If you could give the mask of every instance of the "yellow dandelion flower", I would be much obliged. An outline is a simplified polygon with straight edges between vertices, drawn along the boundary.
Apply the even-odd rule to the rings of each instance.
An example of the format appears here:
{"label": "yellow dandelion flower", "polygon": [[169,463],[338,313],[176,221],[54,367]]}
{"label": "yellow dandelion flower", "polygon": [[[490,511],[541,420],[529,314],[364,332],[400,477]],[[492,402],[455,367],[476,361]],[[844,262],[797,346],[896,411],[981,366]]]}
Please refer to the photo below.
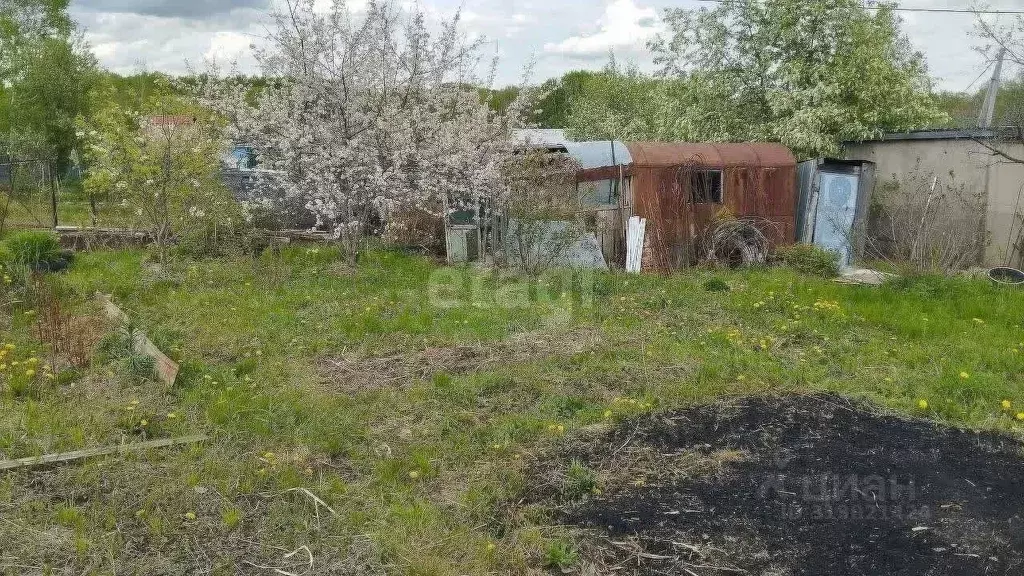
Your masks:
{"label": "yellow dandelion flower", "polygon": [[919,409],[924,410],[928,409],[929,404],[927,400],[923,399],[922,399],[918,401],[918,405]]}
{"label": "yellow dandelion flower", "polygon": [[496,546],[495,543],[491,542],[488,542],[487,545],[487,549],[488,551],[492,551],[495,550]]}
{"label": "yellow dandelion flower", "polygon": [[959,375],[960,378],[965,380],[970,378],[970,374],[968,372],[964,371],[961,371]]}
{"label": "yellow dandelion flower", "polygon": [[34,377],[36,373],[35,370],[31,369],[27,370],[26,369],[25,375],[30,378]]}
{"label": "yellow dandelion flower", "polygon": [[611,410],[606,410],[603,415],[606,419],[611,417],[613,413]]}
{"label": "yellow dandelion flower", "polygon": [[1011,409],[1012,405],[1011,401],[1007,399],[1004,399],[1001,403],[1003,410],[1007,410]]}
{"label": "yellow dandelion flower", "polygon": [[1019,421],[1024,421],[1024,412],[1022,412],[1016,414],[1016,419]]}
{"label": "yellow dandelion flower", "polygon": [[196,514],[193,512],[188,512],[185,514],[185,518],[190,521],[192,521],[196,520]]}
{"label": "yellow dandelion flower", "polygon": [[419,478],[420,474],[418,471],[414,470],[408,473],[409,478],[414,480],[418,478]]}

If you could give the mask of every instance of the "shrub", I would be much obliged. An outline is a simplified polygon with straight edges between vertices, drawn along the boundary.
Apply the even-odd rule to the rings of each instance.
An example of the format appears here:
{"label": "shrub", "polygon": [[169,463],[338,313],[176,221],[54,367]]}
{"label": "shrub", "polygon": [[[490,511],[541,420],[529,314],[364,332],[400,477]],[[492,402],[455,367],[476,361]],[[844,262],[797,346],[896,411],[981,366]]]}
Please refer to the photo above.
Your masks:
{"label": "shrub", "polygon": [[838,258],[835,253],[810,244],[795,244],[795,245],[778,248],[776,252],[777,259],[786,265],[802,273],[828,278],[837,276],[839,272]]}
{"label": "shrub", "polygon": [[62,252],[57,236],[50,231],[18,231],[0,242],[0,263],[11,268],[29,268],[35,271],[56,271],[66,268],[70,259],[69,255]]}

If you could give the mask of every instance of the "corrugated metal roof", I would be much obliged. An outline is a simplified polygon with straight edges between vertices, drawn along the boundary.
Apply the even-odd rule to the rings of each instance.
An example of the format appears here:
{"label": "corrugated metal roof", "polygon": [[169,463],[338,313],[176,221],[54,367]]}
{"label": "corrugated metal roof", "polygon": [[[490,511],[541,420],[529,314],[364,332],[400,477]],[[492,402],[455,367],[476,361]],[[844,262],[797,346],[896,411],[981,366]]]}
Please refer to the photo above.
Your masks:
{"label": "corrugated metal roof", "polygon": [[699,165],[715,168],[722,168],[735,166],[796,167],[796,158],[788,148],[779,143],[654,143],[627,143],[635,167],[665,167],[689,165]]}
{"label": "corrugated metal roof", "polygon": [[564,149],[570,142],[563,129],[517,129],[512,132],[512,140],[515,145],[521,147],[544,148],[560,148]]}
{"label": "corrugated metal roof", "polygon": [[629,150],[625,144],[619,141],[602,141],[574,142],[567,143],[566,147],[569,154],[573,156],[580,164],[583,170],[589,169],[631,164],[632,160]]}

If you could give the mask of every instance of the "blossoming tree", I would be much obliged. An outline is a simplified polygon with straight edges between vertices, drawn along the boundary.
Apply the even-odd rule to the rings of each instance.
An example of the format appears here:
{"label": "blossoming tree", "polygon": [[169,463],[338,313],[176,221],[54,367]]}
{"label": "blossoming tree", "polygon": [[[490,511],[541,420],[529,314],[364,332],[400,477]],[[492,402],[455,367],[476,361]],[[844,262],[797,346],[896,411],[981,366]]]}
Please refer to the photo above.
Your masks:
{"label": "blossoming tree", "polygon": [[325,11],[312,0],[285,0],[284,9],[273,14],[274,23],[267,47],[254,50],[265,77],[275,79],[255,95],[245,82],[221,77],[213,70],[203,92],[205,100],[229,120],[233,138],[255,148],[261,167],[258,186],[281,189],[287,197],[303,199],[322,227],[334,232],[347,256],[354,262],[364,236],[374,223],[391,224],[405,211],[427,211],[435,214],[504,193],[501,167],[510,152],[510,120],[522,106],[503,116],[492,113],[479,97],[480,42],[468,42],[458,30],[459,17],[431,25],[422,12],[401,10],[372,0],[358,13],[341,0],[335,0]]}

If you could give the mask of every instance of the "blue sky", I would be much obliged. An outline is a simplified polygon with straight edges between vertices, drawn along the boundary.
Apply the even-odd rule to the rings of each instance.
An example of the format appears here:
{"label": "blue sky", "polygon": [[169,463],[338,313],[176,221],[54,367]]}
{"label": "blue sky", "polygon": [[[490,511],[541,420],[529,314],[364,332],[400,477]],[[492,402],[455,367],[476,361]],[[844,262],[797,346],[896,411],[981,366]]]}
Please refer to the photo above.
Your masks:
{"label": "blue sky", "polygon": [[[532,78],[539,81],[578,68],[601,68],[612,50],[620,61],[632,61],[644,69],[651,64],[643,44],[660,29],[660,13],[667,6],[707,6],[694,0],[418,0],[425,11],[438,17],[454,13],[461,5],[466,32],[486,38],[499,58],[498,85],[519,83],[525,64],[534,62]],[[125,73],[144,68],[174,73],[187,72],[186,61],[200,66],[204,58],[216,57],[221,60],[237,60],[244,70],[256,71],[248,46],[264,37],[268,11],[276,0],[72,0],[72,16],[85,28],[87,38],[104,67]],[[979,41],[971,36],[973,16],[966,14],[904,13],[905,29],[915,46],[924,52],[938,88],[963,91],[985,67],[983,58],[971,48]],[[907,7],[969,7],[971,0],[911,0],[901,3]],[[988,0],[990,8],[1021,9],[1022,0]]]}

